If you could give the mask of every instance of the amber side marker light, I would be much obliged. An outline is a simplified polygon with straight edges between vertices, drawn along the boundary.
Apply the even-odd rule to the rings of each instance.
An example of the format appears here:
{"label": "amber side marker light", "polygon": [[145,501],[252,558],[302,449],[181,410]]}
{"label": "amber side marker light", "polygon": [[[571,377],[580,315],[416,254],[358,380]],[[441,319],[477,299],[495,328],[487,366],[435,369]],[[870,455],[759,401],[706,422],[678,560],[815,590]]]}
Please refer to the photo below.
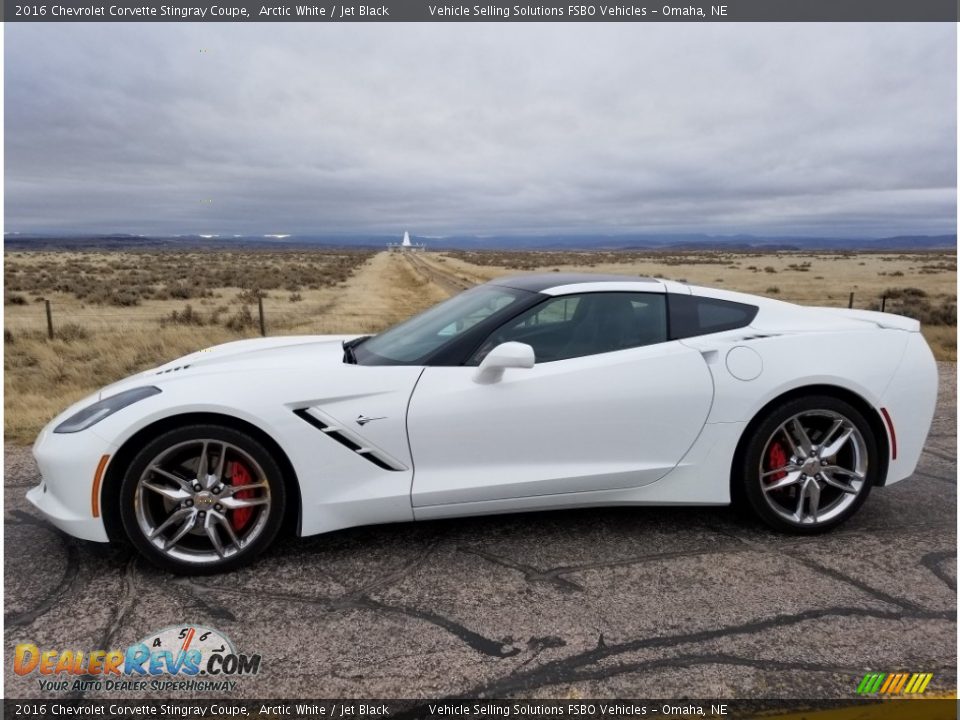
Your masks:
{"label": "amber side marker light", "polygon": [[92,506],[92,517],[100,517],[100,505],[99,501],[101,481],[110,456],[105,454],[101,458],[96,469],[93,482],[91,502]]}

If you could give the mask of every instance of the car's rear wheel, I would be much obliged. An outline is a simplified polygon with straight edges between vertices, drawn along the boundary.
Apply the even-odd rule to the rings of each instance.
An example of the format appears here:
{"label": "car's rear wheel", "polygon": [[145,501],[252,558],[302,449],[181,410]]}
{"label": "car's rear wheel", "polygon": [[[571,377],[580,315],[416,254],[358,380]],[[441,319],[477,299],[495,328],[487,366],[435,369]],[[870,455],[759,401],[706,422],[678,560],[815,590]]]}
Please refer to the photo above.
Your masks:
{"label": "car's rear wheel", "polygon": [[754,512],[765,522],[776,529],[793,533],[810,534],[826,531],[844,522],[858,510],[879,478],[880,459],[877,441],[869,424],[858,409],[843,400],[828,396],[814,396],[792,400],[768,413],[753,432],[743,456],[742,490]]}
{"label": "car's rear wheel", "polygon": [[156,565],[176,573],[201,574],[227,571],[248,563],[271,543],[281,526],[284,514],[285,490],[281,471],[272,456],[257,440],[238,430],[214,425],[193,425],[168,432],[148,443],[127,468],[121,488],[120,514],[125,531],[133,544]]}

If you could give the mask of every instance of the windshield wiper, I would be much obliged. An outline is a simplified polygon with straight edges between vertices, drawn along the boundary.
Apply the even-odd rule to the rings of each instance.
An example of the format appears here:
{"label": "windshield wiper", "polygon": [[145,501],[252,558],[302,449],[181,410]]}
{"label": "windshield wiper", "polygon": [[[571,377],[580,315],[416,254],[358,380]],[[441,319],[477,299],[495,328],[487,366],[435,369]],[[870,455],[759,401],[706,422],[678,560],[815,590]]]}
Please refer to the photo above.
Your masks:
{"label": "windshield wiper", "polygon": [[367,335],[348,340],[343,341],[342,345],[344,352],[343,362],[349,364],[357,364],[356,354],[355,353],[354,348],[370,337],[370,335]]}

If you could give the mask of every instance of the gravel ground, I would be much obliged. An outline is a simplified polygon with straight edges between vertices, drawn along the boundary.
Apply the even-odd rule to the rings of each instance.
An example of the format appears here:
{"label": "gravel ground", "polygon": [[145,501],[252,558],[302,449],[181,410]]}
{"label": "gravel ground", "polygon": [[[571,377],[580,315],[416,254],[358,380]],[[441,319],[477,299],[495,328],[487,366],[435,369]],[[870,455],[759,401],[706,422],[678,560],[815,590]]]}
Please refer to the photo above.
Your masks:
{"label": "gravel ground", "polygon": [[[904,670],[935,673],[928,692],[956,689],[956,365],[941,362],[940,402],[927,448],[914,478],[874,492],[861,512],[841,529],[826,536],[801,539],[773,534],[725,509],[610,509],[509,516],[354,529],[313,538],[284,540],[250,570],[204,579],[177,579],[152,568],[126,549],[73,540],[43,523],[22,496],[39,478],[27,447],[5,447],[5,688],[7,697],[54,697],[39,690],[36,675],[15,676],[12,661],[15,644],[29,641],[43,648],[118,649],[169,625],[198,624],[223,630],[241,652],[262,654],[261,674],[241,679],[231,697],[432,697],[456,694],[517,697],[792,698],[851,697],[864,672]],[[144,697],[105,691],[87,693],[88,697]]]}

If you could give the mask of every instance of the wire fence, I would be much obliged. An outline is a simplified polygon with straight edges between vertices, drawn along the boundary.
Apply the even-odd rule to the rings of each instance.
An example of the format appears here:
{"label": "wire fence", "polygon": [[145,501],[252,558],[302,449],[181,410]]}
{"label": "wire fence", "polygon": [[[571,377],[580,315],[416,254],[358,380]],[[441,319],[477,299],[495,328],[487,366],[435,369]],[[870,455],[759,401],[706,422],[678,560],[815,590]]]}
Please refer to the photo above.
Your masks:
{"label": "wire fence", "polygon": [[53,302],[47,300],[33,308],[6,313],[4,327],[7,334],[26,334],[42,336],[51,339],[79,333],[118,332],[134,328],[197,327],[218,327],[244,335],[255,334],[266,336],[273,334],[288,334],[292,331],[311,333],[354,333],[377,332],[404,319],[407,315],[395,312],[368,313],[339,310],[335,312],[311,306],[295,309],[276,304],[264,303],[262,299],[255,305],[234,305],[227,308],[210,309],[189,304],[175,310],[160,311],[142,308],[100,310],[95,308],[59,310]]}
{"label": "wire fence", "polygon": [[[404,319],[407,315],[394,313],[376,313],[330,312],[323,308],[309,307],[294,309],[275,303],[265,303],[261,297],[256,306],[243,304],[223,310],[196,309],[191,305],[164,313],[144,308],[112,309],[58,310],[49,299],[34,308],[5,315],[5,329],[6,333],[31,333],[52,339],[65,334],[76,334],[78,328],[84,332],[122,331],[133,326],[178,327],[192,327],[217,326],[243,334],[257,332],[263,336],[288,333],[292,330],[308,331],[312,333],[354,333],[377,332]],[[877,301],[869,302],[868,308],[886,311],[887,295],[883,294]],[[854,308],[856,298],[854,292],[849,292],[847,307]]]}

